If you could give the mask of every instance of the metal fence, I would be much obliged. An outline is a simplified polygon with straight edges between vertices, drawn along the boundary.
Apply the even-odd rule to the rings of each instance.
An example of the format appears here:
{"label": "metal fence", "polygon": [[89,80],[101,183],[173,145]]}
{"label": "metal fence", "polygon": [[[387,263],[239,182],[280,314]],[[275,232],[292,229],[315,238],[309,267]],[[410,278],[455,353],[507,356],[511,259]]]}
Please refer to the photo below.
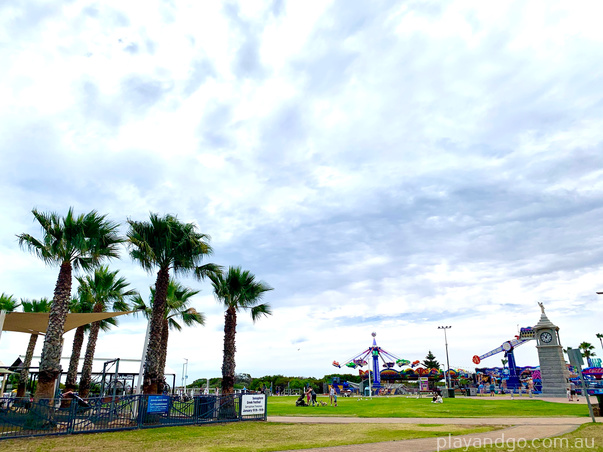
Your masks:
{"label": "metal fence", "polygon": [[36,436],[72,434],[160,427],[255,420],[266,420],[266,397],[261,394],[239,394],[227,396],[204,395],[186,399],[175,396],[132,395],[120,397],[93,398],[84,400],[77,398],[34,401],[28,398],[0,398],[0,439]]}

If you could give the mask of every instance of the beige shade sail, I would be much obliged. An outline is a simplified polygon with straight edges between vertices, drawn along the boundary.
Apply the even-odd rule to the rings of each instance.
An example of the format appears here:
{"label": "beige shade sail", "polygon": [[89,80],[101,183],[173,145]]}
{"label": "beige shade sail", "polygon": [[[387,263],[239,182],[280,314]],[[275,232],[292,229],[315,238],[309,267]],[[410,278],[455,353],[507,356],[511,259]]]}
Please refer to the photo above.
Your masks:
{"label": "beige shade sail", "polygon": [[[20,332],[32,334],[45,334],[48,326],[49,318],[49,313],[35,313],[11,312],[7,313],[2,327],[2,331],[7,331]],[[64,330],[66,332],[77,327],[109,318],[131,313],[135,311],[128,311],[124,312],[83,313],[73,313],[67,314]]]}
{"label": "beige shade sail", "polygon": [[[0,362],[0,375],[14,374],[16,372],[13,372],[9,370],[8,369],[9,366],[6,366],[1,360]],[[0,392],[0,397],[2,394],[2,392]]]}

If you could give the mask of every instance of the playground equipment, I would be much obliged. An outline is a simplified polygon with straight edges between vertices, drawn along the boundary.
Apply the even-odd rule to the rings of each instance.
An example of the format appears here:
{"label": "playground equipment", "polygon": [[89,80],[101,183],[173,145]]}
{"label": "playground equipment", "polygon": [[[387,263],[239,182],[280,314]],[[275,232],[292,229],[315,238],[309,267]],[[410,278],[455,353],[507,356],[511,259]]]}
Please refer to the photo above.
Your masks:
{"label": "playground equipment", "polygon": [[502,352],[507,360],[508,368],[508,376],[503,377],[506,381],[506,385],[509,390],[515,390],[521,387],[521,375],[517,368],[514,356],[514,351],[518,346],[522,345],[531,340],[535,340],[535,332],[531,327],[520,328],[520,334],[513,339],[505,342],[500,346],[480,356],[476,355],[472,359],[474,364],[478,365],[484,359]]}
{"label": "playground equipment", "polygon": [[[370,364],[368,360],[373,360],[368,371],[369,379],[372,373],[373,378],[372,387],[378,390],[381,386],[381,378],[380,363],[384,369],[391,369],[397,366],[401,367],[410,365],[410,361],[405,359],[400,358],[387,351],[376,344],[376,333],[372,332],[373,341],[372,345],[362,352],[345,361],[343,366],[353,369],[360,368]],[[332,361],[335,367],[342,368],[338,361]]]}

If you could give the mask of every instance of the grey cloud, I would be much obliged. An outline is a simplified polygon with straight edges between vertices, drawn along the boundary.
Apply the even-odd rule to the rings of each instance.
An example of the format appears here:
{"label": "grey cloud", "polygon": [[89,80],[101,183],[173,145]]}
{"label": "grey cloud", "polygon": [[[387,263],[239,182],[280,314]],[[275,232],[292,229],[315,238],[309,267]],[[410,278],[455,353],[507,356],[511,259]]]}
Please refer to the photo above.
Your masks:
{"label": "grey cloud", "polygon": [[208,148],[215,152],[216,151],[231,146],[233,143],[231,136],[234,126],[232,123],[232,105],[221,103],[207,105],[201,123],[199,132],[203,141]]}
{"label": "grey cloud", "polygon": [[102,94],[97,84],[90,80],[82,80],[80,87],[74,86],[81,90],[81,112],[86,119],[100,122],[111,128],[116,128],[121,124],[123,117],[120,106],[115,100],[113,103]]}
{"label": "grey cloud", "polygon": [[239,15],[239,8],[237,3],[230,2],[224,5],[223,11],[235,30],[239,33],[239,38],[242,42],[236,51],[236,55],[233,62],[233,70],[238,77],[249,78],[258,78],[264,76],[266,71],[260,60],[259,48],[261,44],[261,26],[245,20]]}
{"label": "grey cloud", "polygon": [[285,0],[274,0],[272,1],[271,10],[273,15],[277,17],[282,15],[285,11],[286,9]]}
{"label": "grey cloud", "polygon": [[121,27],[125,27],[129,26],[131,22],[127,15],[117,9],[104,5],[88,5],[83,8],[81,12],[84,15],[101,20],[112,26]]}
{"label": "grey cloud", "polygon": [[139,113],[147,110],[163,99],[165,95],[171,91],[173,87],[173,83],[161,81],[144,75],[131,75],[122,81],[121,86],[121,98],[125,105],[127,105],[135,112]]}
{"label": "grey cloud", "polygon": [[138,54],[139,52],[139,48],[138,44],[134,43],[129,43],[123,50],[133,55]]}
{"label": "grey cloud", "polygon": [[188,80],[185,83],[183,91],[184,95],[188,97],[198,90],[208,78],[216,76],[216,72],[214,67],[210,61],[206,58],[202,57],[193,61],[190,68]]}
{"label": "grey cloud", "polygon": [[22,36],[27,38],[37,34],[36,32],[44,26],[45,22],[57,17],[61,16],[63,9],[63,5],[45,2],[28,1],[21,3],[20,8],[9,2],[0,5],[0,10],[9,7],[11,11],[10,15],[11,19],[7,25],[6,34],[15,38]]}

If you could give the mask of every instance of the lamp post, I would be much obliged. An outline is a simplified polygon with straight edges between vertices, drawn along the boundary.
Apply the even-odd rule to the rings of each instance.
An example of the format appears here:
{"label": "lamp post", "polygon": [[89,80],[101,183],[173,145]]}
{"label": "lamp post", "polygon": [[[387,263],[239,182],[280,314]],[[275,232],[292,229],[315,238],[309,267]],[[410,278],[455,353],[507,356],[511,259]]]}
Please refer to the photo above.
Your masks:
{"label": "lamp post", "polygon": [[182,377],[183,395],[187,394],[186,393],[186,386],[187,374],[186,376],[188,365],[188,359],[186,358],[184,358],[185,362],[183,365]]}
{"label": "lamp post", "polygon": [[[597,332],[596,337],[600,339],[602,350],[603,348],[603,334]],[[598,296],[599,295],[603,295],[603,292],[596,292]]]}
{"label": "lamp post", "polygon": [[446,356],[447,362],[447,380],[446,378],[447,384],[447,389],[450,389],[450,370],[449,361],[448,350],[447,337],[446,330],[451,328],[451,326],[438,326],[438,329],[442,329],[444,330],[445,338]]}

